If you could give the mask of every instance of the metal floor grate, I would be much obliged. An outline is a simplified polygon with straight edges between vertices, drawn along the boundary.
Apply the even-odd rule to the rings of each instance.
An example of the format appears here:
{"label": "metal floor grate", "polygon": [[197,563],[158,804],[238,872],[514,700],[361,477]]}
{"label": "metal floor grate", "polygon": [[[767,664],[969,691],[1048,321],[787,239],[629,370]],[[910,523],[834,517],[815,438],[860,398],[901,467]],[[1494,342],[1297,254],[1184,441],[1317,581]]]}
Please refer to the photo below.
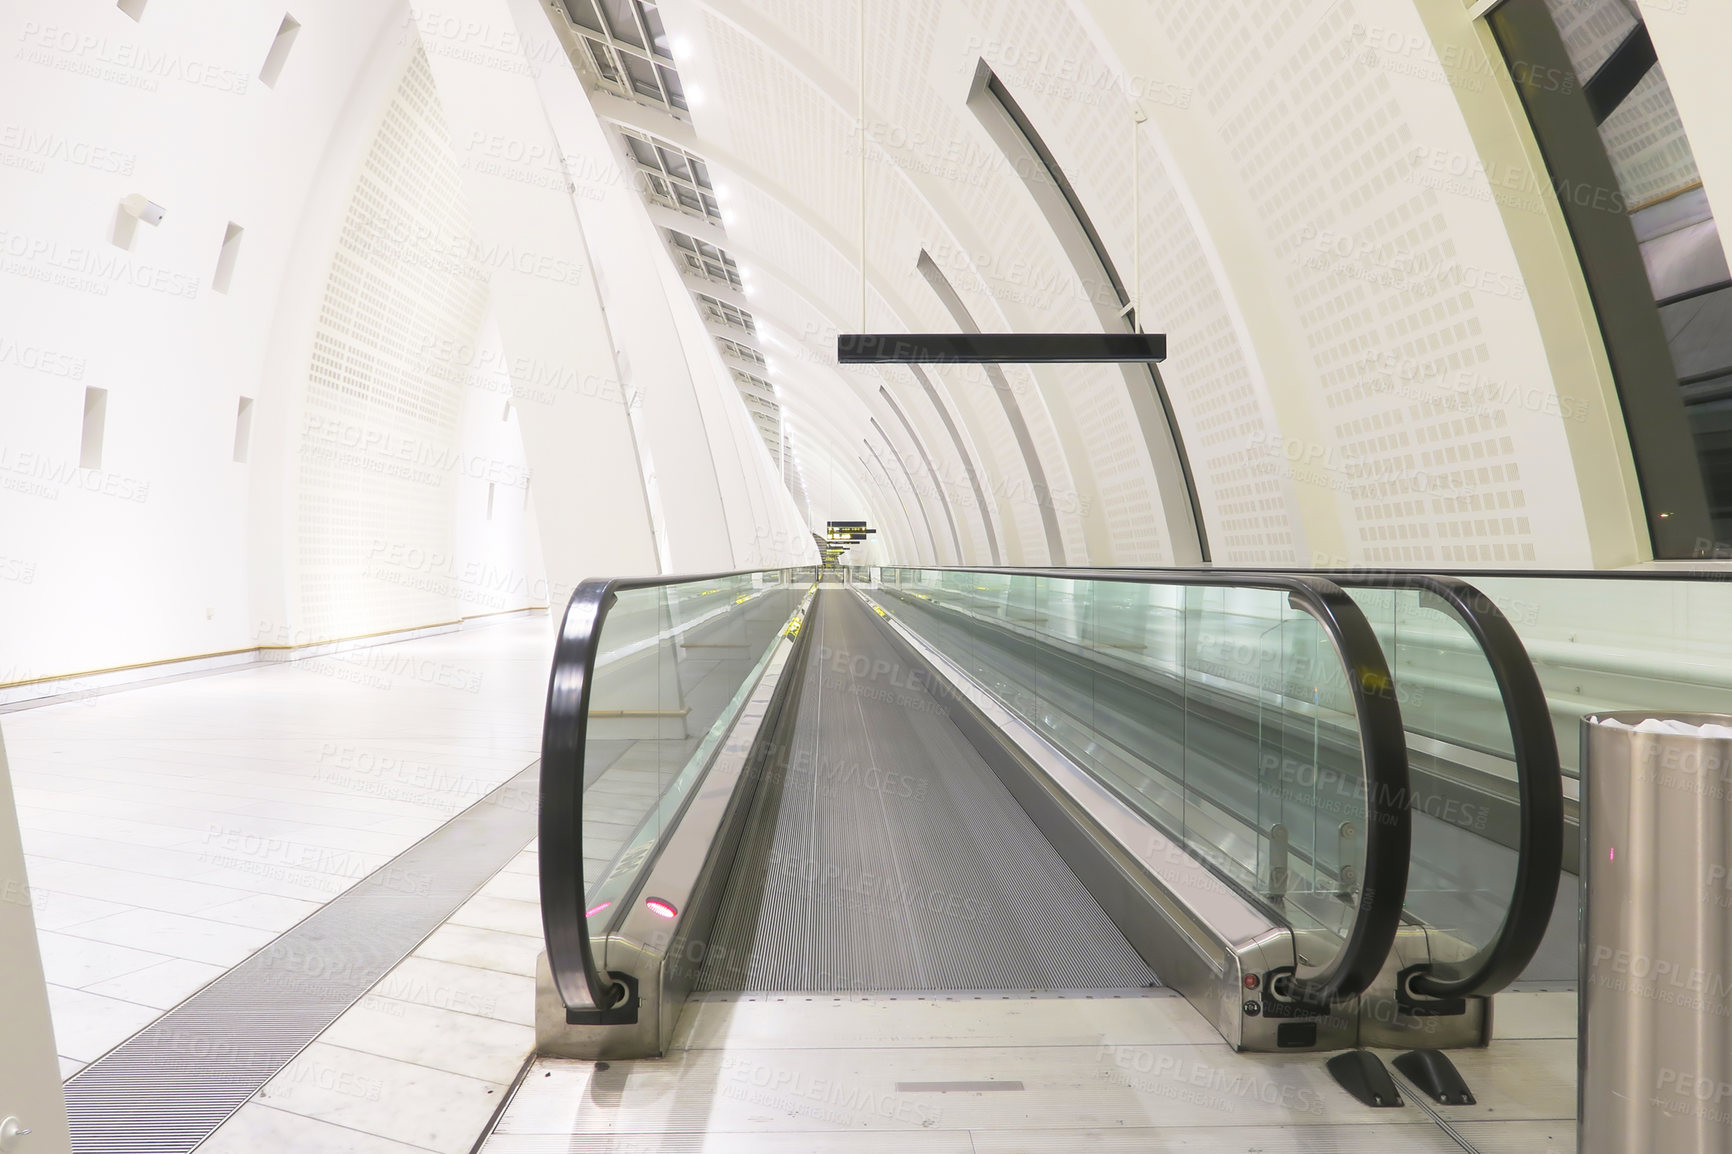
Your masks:
{"label": "metal floor grate", "polygon": [[64,1087],[74,1149],[81,1154],[182,1154],[199,1144],[515,856],[535,834],[539,762],[517,774],[217,980],[76,1074]]}
{"label": "metal floor grate", "polygon": [[850,593],[823,591],[808,628],[812,644],[787,761],[767,765],[716,922],[700,990],[800,991],[1136,988],[1158,984],[1157,978],[933,697],[913,683],[869,613]]}

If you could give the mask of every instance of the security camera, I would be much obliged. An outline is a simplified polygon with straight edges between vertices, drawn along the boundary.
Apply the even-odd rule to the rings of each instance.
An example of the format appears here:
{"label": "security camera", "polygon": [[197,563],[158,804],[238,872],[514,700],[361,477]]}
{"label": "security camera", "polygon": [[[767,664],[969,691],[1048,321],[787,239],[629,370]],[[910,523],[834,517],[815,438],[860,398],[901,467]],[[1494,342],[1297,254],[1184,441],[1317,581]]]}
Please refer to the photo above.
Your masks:
{"label": "security camera", "polygon": [[140,194],[135,193],[124,198],[121,203],[123,210],[137,219],[153,227],[159,225],[165,216],[165,208],[150,201]]}

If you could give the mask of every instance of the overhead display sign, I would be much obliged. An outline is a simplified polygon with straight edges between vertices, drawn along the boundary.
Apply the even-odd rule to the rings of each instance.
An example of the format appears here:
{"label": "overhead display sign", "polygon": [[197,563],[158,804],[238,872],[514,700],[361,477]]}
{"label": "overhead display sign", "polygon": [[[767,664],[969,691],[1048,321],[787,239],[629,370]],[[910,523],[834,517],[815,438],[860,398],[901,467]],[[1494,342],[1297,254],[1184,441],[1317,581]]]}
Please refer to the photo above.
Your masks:
{"label": "overhead display sign", "polygon": [[1051,363],[1131,363],[1163,361],[1167,353],[1167,335],[1159,333],[960,333],[859,333],[838,335],[838,360],[840,364]]}

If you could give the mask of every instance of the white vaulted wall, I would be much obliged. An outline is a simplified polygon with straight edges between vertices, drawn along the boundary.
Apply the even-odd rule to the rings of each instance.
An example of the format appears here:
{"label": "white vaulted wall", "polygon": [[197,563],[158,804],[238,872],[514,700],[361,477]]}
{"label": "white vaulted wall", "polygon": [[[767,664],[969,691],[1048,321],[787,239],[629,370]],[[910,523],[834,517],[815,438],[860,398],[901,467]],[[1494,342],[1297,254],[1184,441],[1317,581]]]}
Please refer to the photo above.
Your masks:
{"label": "white vaulted wall", "polygon": [[[257,450],[275,418],[264,395],[272,333],[323,158],[352,109],[352,90],[394,14],[387,2],[318,2],[296,6],[304,27],[275,90],[257,77],[284,13],[264,5],[154,6],[136,23],[114,6],[25,1],[7,6],[0,31],[15,53],[0,74],[8,114],[0,195],[4,264],[0,269],[0,310],[16,354],[0,357],[0,551],[22,563],[29,579],[0,582],[0,683],[256,646],[252,582],[250,494],[260,463],[234,461],[239,398],[253,397],[252,450]],[[85,389],[108,390],[100,467],[80,468]],[[134,192],[165,208],[160,226],[138,226],[129,252],[114,244],[118,205]],[[214,291],[212,282],[229,222],[245,229],[227,294]]]}
{"label": "white vaulted wall", "polygon": [[[1166,534],[1180,490],[1161,487],[1119,374],[1081,367],[1006,367],[1002,387],[973,372],[929,370],[961,433],[950,437],[930,399],[905,375],[834,370],[834,331],[856,326],[861,195],[873,298],[867,329],[939,331],[956,327],[915,262],[926,251],[981,328],[1024,332],[1098,328],[1087,301],[1101,286],[1074,267],[1013,166],[966,105],[976,64],[988,64],[1055,155],[1125,280],[1142,280],[1148,327],[1170,334],[1171,356],[1162,366],[1215,562],[1229,564],[1458,566],[1619,564],[1642,559],[1648,546],[1615,394],[1596,358],[1591,318],[1532,253],[1567,237],[1511,239],[1535,223],[1479,187],[1437,187],[1428,162],[1520,145],[1501,69],[1455,0],[1354,7],[1302,0],[1279,9],[1250,0],[1213,5],[1032,0],[1011,4],[917,0],[872,12],[864,46],[848,13],[781,0],[669,0],[670,24],[697,45],[685,71],[717,97],[694,111],[695,149],[745,190],[734,241],[772,274],[761,312],[803,339],[791,411],[847,414],[812,422],[828,468],[855,475],[888,550],[908,561],[936,556],[943,511],[922,509],[897,467],[862,458],[859,431],[872,420],[908,440],[878,394],[889,389],[932,455],[937,489],[971,499],[957,439],[974,458],[1006,563],[1168,564],[1184,554]],[[1423,46],[1454,36],[1477,55],[1474,86],[1456,85],[1371,49],[1378,34]],[[1566,301],[1562,319],[1535,311],[1535,292]],[[988,542],[970,533],[968,560],[990,561]],[[1150,116],[1139,130],[1130,118],[1133,93]],[[862,82],[866,112],[864,160],[858,142]]]}
{"label": "white vaulted wall", "polygon": [[[0,699],[46,679],[418,628],[556,602],[585,575],[706,571],[809,560],[811,523],[864,516],[882,531],[858,557],[940,564],[1162,564],[1186,559],[1182,503],[1121,375],[1096,368],[841,368],[835,334],[856,329],[1037,331],[1099,328],[1098,277],[1079,267],[969,93],[985,60],[1054,153],[1122,275],[1143,284],[1145,322],[1172,338],[1164,376],[1215,561],[1232,565],[1605,566],[1643,561],[1651,552],[1621,409],[1569,235],[1496,45],[1459,0],[1260,3],[918,0],[875,6],[862,44],[853,7],[760,0],[665,0],[659,6],[696,99],[685,116],[602,90],[569,60],[563,11],[535,0],[297,0],[293,5],[150,0],[137,21],[112,4],[15,0],[3,13],[0,130]],[[790,450],[773,460],[692,292],[705,284],[669,257],[668,228],[723,247],[756,278],[733,302],[755,313]],[[1732,176],[1720,102],[1719,6],[1642,3],[1711,202]],[[620,131],[652,134],[702,159],[728,195],[720,221],[649,205]],[[259,74],[290,8],[300,29],[279,76]],[[160,224],[131,224],[123,200],[162,205]]]}
{"label": "white vaulted wall", "polygon": [[1217,286],[1245,320],[1273,422],[1251,432],[1251,463],[1283,480],[1310,547],[1300,564],[1581,566],[1638,559],[1639,508],[1622,493],[1622,510],[1585,508],[1583,477],[1618,473],[1620,415],[1602,380],[1555,371],[1505,216],[1512,211],[1483,189],[1433,178],[1477,150],[1463,100],[1496,87],[1502,63],[1480,46],[1472,84],[1453,85],[1376,46],[1388,42],[1430,44],[1424,9],[1448,9],[1457,30],[1469,31],[1466,9],[1450,4],[1295,4],[1272,23],[1255,3],[1225,3],[1206,10],[1171,3],[1154,5],[1137,26],[1109,5],[1089,5],[1100,22],[1096,42],[1111,41],[1132,74],[1158,77],[1184,100],[1150,101],[1154,135],[1166,144],[1168,179],[1187,188],[1203,250],[1216,249]]}
{"label": "white vaulted wall", "polygon": [[[0,20],[18,55],[0,75],[9,113],[0,140],[0,538],[0,693],[128,666],[379,634],[559,602],[582,577],[809,561],[810,536],[706,339],[692,339],[689,301],[632,239],[650,231],[641,202],[624,201],[598,216],[596,186],[629,189],[603,155],[565,156],[546,109],[545,16],[523,33],[504,3],[464,15],[378,0],[293,5],[301,29],[273,87],[258,75],[286,11],[267,5],[147,4],[139,22],[110,6],[22,2]],[[117,233],[121,200],[135,193],[167,210],[160,224]],[[87,452],[86,389],[107,390],[99,460]],[[217,273],[231,225],[242,230],[226,285]],[[590,184],[574,188],[567,169],[591,172]]]}
{"label": "white vaulted wall", "polygon": [[[257,626],[265,644],[291,645],[413,627],[533,604],[539,575],[529,572],[527,493],[530,475],[517,430],[509,383],[483,369],[508,363],[491,316],[492,298],[439,95],[424,51],[414,38],[393,34],[382,43],[378,71],[399,79],[376,119],[358,170],[330,174],[351,189],[334,246],[318,245],[310,234],[298,251],[315,272],[324,265],[311,336],[297,326],[265,394],[275,499],[256,506],[257,565],[267,573],[281,557],[283,601],[258,600]],[[492,574],[516,577],[493,589]]]}
{"label": "white vaulted wall", "polygon": [[[1160,478],[1157,447],[1140,433],[1123,383],[1098,369],[1007,366],[1001,382],[950,368],[929,368],[930,393],[905,372],[838,368],[833,351],[838,330],[944,331],[959,323],[916,263],[924,251],[972,320],[986,330],[1057,331],[1098,328],[1099,277],[1077,267],[969,99],[976,65],[988,64],[1054,154],[1124,279],[1142,283],[1144,321],[1171,338],[1162,368],[1214,561],[1224,564],[1615,567],[1652,555],[1621,405],[1573,247],[1517,94],[1491,36],[1461,0],[1366,4],[1078,0],[917,0],[867,8],[863,42],[857,3],[822,6],[783,0],[663,0],[670,33],[689,44],[680,75],[707,95],[681,123],[609,94],[604,114],[701,155],[734,191],[726,243],[764,278],[752,305],[782,341],[787,410],[803,430],[809,470],[850,480],[814,518],[868,515],[884,529],[877,544],[905,562],[941,558],[959,542],[967,562],[1108,564],[1182,560],[1172,508],[1185,494]],[[1718,105],[1721,7],[1654,0],[1642,4],[1712,200],[1728,165]],[[862,438],[911,467],[871,460]]]}
{"label": "white vaulted wall", "polygon": [[[746,411],[672,262],[661,258],[664,248],[635,182],[629,178],[617,147],[566,60],[546,15],[533,0],[513,0],[507,5],[534,69],[551,135],[545,141],[564,162],[575,189],[574,201],[596,265],[604,270],[602,299],[621,372],[637,402],[668,544],[667,572],[697,572],[811,559],[811,536],[782,489],[777,470],[756,433],[739,425]],[[488,141],[488,147],[513,149],[515,137]],[[523,154],[548,155],[528,145]]]}

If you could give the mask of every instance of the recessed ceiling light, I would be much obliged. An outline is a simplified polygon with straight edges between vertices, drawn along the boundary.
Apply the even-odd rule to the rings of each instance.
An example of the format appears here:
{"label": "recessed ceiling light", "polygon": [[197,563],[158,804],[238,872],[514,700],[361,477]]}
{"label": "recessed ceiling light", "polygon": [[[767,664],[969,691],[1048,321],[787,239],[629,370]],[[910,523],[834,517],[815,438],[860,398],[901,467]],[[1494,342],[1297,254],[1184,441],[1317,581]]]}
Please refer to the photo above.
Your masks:
{"label": "recessed ceiling light", "polygon": [[684,90],[687,103],[689,107],[696,107],[702,104],[704,99],[702,90],[698,85],[686,84]]}
{"label": "recessed ceiling light", "polygon": [[673,38],[671,45],[672,54],[676,61],[687,62],[692,58],[692,45],[688,38],[682,36]]}

